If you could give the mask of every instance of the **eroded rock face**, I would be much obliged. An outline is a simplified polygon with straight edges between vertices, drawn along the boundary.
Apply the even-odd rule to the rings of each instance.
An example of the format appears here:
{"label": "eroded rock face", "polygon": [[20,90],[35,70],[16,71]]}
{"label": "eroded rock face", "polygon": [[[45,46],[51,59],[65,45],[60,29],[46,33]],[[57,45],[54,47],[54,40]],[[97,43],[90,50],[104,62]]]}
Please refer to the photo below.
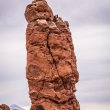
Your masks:
{"label": "eroded rock face", "polygon": [[54,16],[52,11],[45,0],[36,0],[31,3],[33,4],[28,5],[25,12],[25,16],[28,23],[28,24],[26,32],[26,41],[27,55],[27,59],[26,76],[28,80],[29,89],[29,93],[31,100],[32,103],[31,110],[80,110],[78,101],[77,100],[75,96],[75,92],[76,90],[75,85],[78,81],[79,76],[78,73],[76,63],[76,57],[74,53],[74,48],[72,42],[71,33],[69,29],[69,24],[67,21],[63,21],[62,18],[58,17],[59,16]]}

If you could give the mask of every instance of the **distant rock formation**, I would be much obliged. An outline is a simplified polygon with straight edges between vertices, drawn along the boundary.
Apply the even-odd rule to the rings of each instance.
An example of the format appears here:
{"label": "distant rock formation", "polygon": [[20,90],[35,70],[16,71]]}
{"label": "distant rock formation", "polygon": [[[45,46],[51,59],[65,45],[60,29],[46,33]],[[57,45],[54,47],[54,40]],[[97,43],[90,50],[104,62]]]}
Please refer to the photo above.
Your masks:
{"label": "distant rock formation", "polygon": [[1,106],[0,104],[0,110],[10,110],[10,109],[6,104],[2,104]]}
{"label": "distant rock formation", "polygon": [[0,110],[26,110],[22,108],[15,104],[10,105],[12,106],[5,105],[7,104],[4,104],[0,105]]}
{"label": "distant rock formation", "polygon": [[79,103],[76,98],[75,95],[76,90],[75,85],[78,81],[79,77],[76,64],[76,57],[74,53],[74,47],[72,43],[71,33],[69,28],[69,24],[67,21],[63,21],[62,18],[57,15],[54,16],[52,11],[45,0],[35,0],[32,2],[33,3],[28,5],[25,12],[25,16],[28,23],[27,29],[26,32],[26,41],[27,57],[26,76],[28,80],[29,89],[29,93],[31,100],[32,103],[31,110],[80,110]]}
{"label": "distant rock formation", "polygon": [[10,110],[26,110],[24,109],[19,106],[15,104],[13,104],[10,106]]}

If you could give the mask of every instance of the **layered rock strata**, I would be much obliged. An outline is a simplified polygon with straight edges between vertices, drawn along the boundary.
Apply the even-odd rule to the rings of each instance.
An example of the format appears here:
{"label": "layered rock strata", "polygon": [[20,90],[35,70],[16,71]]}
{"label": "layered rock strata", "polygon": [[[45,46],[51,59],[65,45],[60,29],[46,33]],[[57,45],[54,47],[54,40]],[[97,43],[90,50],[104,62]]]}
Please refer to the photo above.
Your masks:
{"label": "layered rock strata", "polygon": [[75,94],[76,90],[75,85],[78,81],[79,76],[78,73],[76,63],[76,57],[74,53],[74,47],[72,43],[71,33],[69,28],[69,24],[67,21],[63,21],[61,17],[58,17],[58,15],[54,16],[52,11],[45,0],[36,0],[27,6],[25,13],[25,16],[28,23],[26,33],[26,41],[27,57],[26,76],[28,80],[30,98],[32,103],[31,110],[80,110],[78,101],[77,100],[75,96]]}

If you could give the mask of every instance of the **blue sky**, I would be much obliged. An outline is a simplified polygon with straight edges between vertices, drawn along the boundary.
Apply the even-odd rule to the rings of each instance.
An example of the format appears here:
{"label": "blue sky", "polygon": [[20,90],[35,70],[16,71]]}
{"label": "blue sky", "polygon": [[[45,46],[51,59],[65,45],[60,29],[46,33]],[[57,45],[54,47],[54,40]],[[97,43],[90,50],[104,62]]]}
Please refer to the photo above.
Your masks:
{"label": "blue sky", "polygon": [[[79,82],[77,85],[77,91],[76,95],[81,104],[81,110],[110,110],[110,49],[109,51],[110,45],[110,0],[54,0],[56,1],[51,0],[47,0],[50,6],[52,7],[54,14],[58,14],[60,16],[65,20],[68,20],[70,24],[70,28],[72,33],[73,42],[75,47],[75,51],[77,58],[78,72],[79,70],[80,78]],[[5,103],[9,105],[13,104],[13,103],[17,104],[21,106],[30,106],[30,100],[28,96],[28,92],[27,81],[25,77],[26,56],[25,41],[25,32],[27,23],[24,17],[25,8],[27,4],[31,3],[31,0],[1,0],[0,3],[0,103]]]}

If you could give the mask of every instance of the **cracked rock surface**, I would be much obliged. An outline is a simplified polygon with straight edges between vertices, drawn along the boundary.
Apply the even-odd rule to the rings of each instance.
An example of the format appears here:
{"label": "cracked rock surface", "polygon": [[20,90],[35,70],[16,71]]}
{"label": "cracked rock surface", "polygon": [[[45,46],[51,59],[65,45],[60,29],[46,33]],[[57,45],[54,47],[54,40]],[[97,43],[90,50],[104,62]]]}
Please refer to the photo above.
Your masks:
{"label": "cracked rock surface", "polygon": [[76,90],[75,85],[78,81],[79,76],[78,73],[76,63],[76,57],[74,53],[74,48],[72,42],[71,33],[69,29],[69,24],[67,21],[63,21],[61,17],[58,17],[58,15],[54,16],[52,11],[45,0],[34,0],[33,2],[26,7],[25,16],[28,23],[27,29],[26,32],[26,41],[27,57],[26,76],[28,80],[30,98],[32,103],[31,110],[80,110],[79,105],[79,103],[76,98],[75,95]]}

